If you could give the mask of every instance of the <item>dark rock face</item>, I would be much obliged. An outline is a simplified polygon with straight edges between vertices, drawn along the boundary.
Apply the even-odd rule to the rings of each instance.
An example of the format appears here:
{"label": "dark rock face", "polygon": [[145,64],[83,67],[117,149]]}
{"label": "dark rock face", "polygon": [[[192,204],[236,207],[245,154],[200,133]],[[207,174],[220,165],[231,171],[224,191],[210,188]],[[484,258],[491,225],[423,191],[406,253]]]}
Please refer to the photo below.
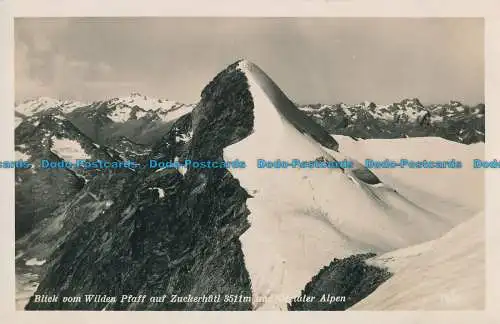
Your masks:
{"label": "dark rock face", "polygon": [[93,141],[84,134],[63,116],[55,111],[27,119],[17,127],[15,133],[15,144],[16,150],[29,157],[29,161],[34,166],[30,169],[15,169],[16,181],[16,239],[26,234],[64,202],[74,197],[83,187],[86,180],[94,176],[82,170],[77,171],[67,168],[39,170],[41,160],[58,161],[63,160],[52,151],[53,143],[56,139],[70,140],[79,144],[86,154],[95,160],[99,159],[108,160],[113,159],[113,153],[109,152],[94,145]]}
{"label": "dark rock face", "polygon": [[148,145],[137,143],[124,136],[119,136],[119,137],[108,140],[107,145],[113,149],[122,159],[135,161],[139,163],[143,162],[147,156],[151,151]]}
{"label": "dark rock face", "polygon": [[[117,303],[85,302],[69,303],[37,303],[32,296],[26,310],[59,309],[92,310],[112,310],[251,310],[251,303],[224,303],[224,294],[251,295],[251,284],[244,262],[238,237],[248,228],[246,200],[248,195],[226,169],[191,169],[183,175],[174,169],[154,170],[145,168],[121,178],[120,183],[109,184],[109,179],[94,180],[101,191],[120,192],[116,197],[107,197],[114,202],[102,215],[79,226],[61,243],[50,259],[47,271],[35,294],[67,296],[80,296],[87,294],[118,296]],[[181,117],[154,147],[148,158],[160,160],[172,160],[176,157],[194,159],[222,159],[222,148],[249,135],[253,126],[253,103],[244,74],[237,70],[235,63],[219,74],[203,91],[201,100],[192,114]],[[222,300],[210,303],[170,303],[171,294],[182,296],[222,295]],[[147,295],[144,303],[120,302],[120,295]],[[164,302],[149,302],[150,296],[168,296]],[[191,141],[178,141],[179,136],[191,133]]]}
{"label": "dark rock face", "polygon": [[436,136],[466,144],[471,144],[485,141],[485,124],[484,105],[480,105],[473,110],[474,112],[467,113],[467,110],[453,117],[443,117],[442,121],[431,126]]}
{"label": "dark rock face", "polygon": [[[311,302],[293,301],[288,304],[288,310],[293,311],[307,311],[311,310],[320,311],[341,311],[347,309],[363,299],[373,292],[377,287],[391,277],[391,273],[383,269],[366,264],[365,260],[376,255],[372,253],[355,255],[342,259],[336,259],[327,266],[320,270],[305,287],[301,294],[302,297],[308,296],[316,298]],[[337,297],[338,301],[328,302],[329,296]],[[340,298],[339,297],[345,297],[345,301]],[[327,299],[322,301],[322,297]]]}

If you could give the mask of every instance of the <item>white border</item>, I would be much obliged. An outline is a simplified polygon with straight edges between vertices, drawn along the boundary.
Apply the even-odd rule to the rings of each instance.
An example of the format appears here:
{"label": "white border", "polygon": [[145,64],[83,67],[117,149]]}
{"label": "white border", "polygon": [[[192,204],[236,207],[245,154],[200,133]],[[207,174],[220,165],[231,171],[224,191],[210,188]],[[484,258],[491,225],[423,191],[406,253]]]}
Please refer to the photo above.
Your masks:
{"label": "white border", "polygon": [[[146,0],[135,1],[125,0],[20,0],[0,1],[0,128],[3,132],[0,148],[0,159],[8,160],[14,157],[13,141],[14,117],[12,112],[14,99],[13,78],[13,17],[156,16],[260,16],[377,17],[485,17],[486,85],[486,153],[488,158],[500,158],[500,72],[500,2],[494,0],[474,1],[446,0],[369,0],[365,1],[357,0],[251,0],[247,1],[229,0],[199,0],[158,1]],[[323,323],[341,322],[342,324],[357,323],[411,324],[416,323],[500,323],[500,312],[496,309],[500,301],[500,257],[499,253],[500,241],[500,201],[498,185],[500,181],[500,170],[486,171],[487,267],[487,310],[479,312],[399,312],[361,312],[161,312],[33,312],[15,311],[14,263],[14,173],[3,170],[0,174],[0,252],[4,262],[0,272],[2,280],[0,300],[0,308],[5,315],[0,317],[4,323],[100,323],[117,322],[130,323],[158,321],[172,323],[219,323],[223,320],[233,323],[279,322],[290,323],[302,323],[308,321]]]}
{"label": "white border", "polygon": [[460,1],[454,0],[308,0],[214,0],[207,1],[199,0],[143,0],[108,0],[104,3],[98,0],[87,0],[83,1],[71,0],[13,0],[9,2],[12,6],[14,16],[36,17],[47,16],[71,16],[75,17],[98,16],[282,16],[342,16],[373,17],[377,16],[386,17],[441,17],[452,16],[459,17],[493,17],[500,7],[497,0]]}

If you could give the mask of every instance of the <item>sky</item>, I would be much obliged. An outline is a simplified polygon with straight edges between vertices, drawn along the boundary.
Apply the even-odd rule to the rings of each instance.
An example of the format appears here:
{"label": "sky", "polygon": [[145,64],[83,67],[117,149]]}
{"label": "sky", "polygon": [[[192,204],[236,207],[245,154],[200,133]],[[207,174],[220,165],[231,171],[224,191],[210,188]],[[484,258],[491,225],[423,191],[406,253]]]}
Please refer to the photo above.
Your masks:
{"label": "sky", "polygon": [[261,67],[293,101],[303,104],[343,102],[349,104],[371,101],[380,104],[387,104],[407,98],[419,98],[424,104],[443,103],[456,100],[469,104],[484,102],[484,20],[477,18],[253,18],[135,17],[95,18],[15,18],[15,92],[16,102],[43,96],[64,99],[87,101],[102,100],[138,92],[146,96],[169,99],[192,104],[199,100],[201,91],[214,76],[228,65],[242,58],[248,59]]}

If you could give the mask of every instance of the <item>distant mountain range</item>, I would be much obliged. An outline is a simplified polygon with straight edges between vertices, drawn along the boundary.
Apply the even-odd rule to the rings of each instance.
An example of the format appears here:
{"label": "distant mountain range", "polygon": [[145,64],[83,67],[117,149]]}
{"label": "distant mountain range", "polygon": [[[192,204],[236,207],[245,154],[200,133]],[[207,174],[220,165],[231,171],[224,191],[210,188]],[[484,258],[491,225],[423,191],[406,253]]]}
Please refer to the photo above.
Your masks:
{"label": "distant mountain range", "polygon": [[152,99],[134,92],[130,96],[89,103],[62,101],[44,97],[24,102],[16,106],[16,125],[27,119],[32,123],[36,123],[39,116],[47,113],[63,115],[77,127],[88,136],[101,145],[106,145],[124,136],[135,142],[147,144],[154,143],[165,132],[165,125],[170,123],[179,117],[191,111],[195,105],[188,105],[165,99]]}
{"label": "distant mountain range", "polygon": [[349,106],[344,104],[328,105],[320,104],[300,106],[300,108],[331,133],[351,136],[364,139],[373,138],[394,138],[432,136],[441,137],[453,141],[468,144],[485,141],[485,105],[481,104],[471,107],[456,101],[451,101],[445,104],[436,104],[424,106],[418,99],[414,98],[387,105],[378,105],[372,102],[367,102]]}

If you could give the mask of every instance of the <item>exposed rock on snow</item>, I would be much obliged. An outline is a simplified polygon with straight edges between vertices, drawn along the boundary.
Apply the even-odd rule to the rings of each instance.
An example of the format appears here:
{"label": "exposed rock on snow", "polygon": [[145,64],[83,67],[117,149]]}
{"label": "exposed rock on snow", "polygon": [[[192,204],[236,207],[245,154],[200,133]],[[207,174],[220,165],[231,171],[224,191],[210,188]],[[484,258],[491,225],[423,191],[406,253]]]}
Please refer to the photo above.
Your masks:
{"label": "exposed rock on snow", "polygon": [[471,219],[456,227],[440,238],[427,244],[399,250],[374,258],[372,263],[381,266],[385,266],[396,274],[383,284],[371,295],[353,307],[352,310],[480,310],[485,308],[485,257],[484,214],[480,213]]}

